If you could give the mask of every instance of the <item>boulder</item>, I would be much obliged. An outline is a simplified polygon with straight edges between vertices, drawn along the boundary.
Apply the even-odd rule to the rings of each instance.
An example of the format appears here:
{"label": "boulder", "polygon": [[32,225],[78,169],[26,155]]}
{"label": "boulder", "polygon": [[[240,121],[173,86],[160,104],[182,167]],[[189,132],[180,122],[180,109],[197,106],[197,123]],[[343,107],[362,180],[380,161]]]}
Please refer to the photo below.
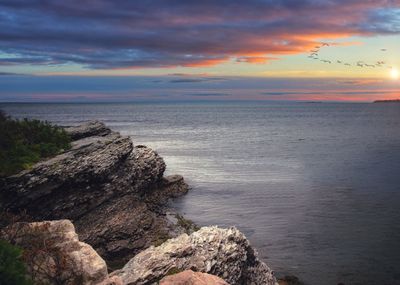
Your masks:
{"label": "boulder", "polygon": [[223,229],[216,227],[203,227],[198,231],[191,234],[192,235],[183,234],[176,238],[167,241],[157,247],[153,246],[141,252],[131,259],[121,270],[116,271],[111,275],[120,277],[124,284],[136,285],[143,284],[153,284],[172,272],[187,270],[191,270],[215,275],[223,279],[231,285],[251,285],[277,285],[276,280],[270,268],[258,259],[255,249],[251,247],[250,243],[242,233],[235,228]]}
{"label": "boulder", "polygon": [[159,283],[159,285],[230,285],[220,278],[210,274],[197,272],[193,272],[192,270],[185,270],[183,272],[168,276],[164,277]]}
{"label": "boulder", "polygon": [[153,244],[159,244],[169,238],[185,232],[185,228],[167,218],[167,199],[185,194],[189,188],[180,175],[163,177],[166,166],[164,161],[157,152],[145,146],[134,146],[130,138],[112,131],[102,123],[96,121],[65,129],[74,139],[70,149],[52,158],[37,163],[30,169],[0,180],[0,208],[5,209],[10,213],[17,214],[24,213],[24,221],[34,221],[68,219],[73,221],[82,240],[91,244],[111,264],[120,264],[128,260],[140,251]]}
{"label": "boulder", "polygon": [[69,220],[60,220],[56,221],[48,221],[32,223],[16,223],[4,229],[0,236],[11,243],[20,247],[24,250],[24,260],[27,265],[30,275],[35,283],[42,284],[97,284],[102,282],[106,285],[109,279],[106,263],[96,252],[90,245],[79,241],[73,225]]}

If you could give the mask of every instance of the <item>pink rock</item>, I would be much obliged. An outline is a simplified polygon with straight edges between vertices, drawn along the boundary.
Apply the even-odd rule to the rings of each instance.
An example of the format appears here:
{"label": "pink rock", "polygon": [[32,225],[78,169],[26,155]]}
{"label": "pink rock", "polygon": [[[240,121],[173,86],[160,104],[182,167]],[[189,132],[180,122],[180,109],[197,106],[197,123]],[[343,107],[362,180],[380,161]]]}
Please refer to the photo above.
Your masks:
{"label": "pink rock", "polygon": [[218,277],[210,274],[197,272],[193,272],[192,270],[185,270],[183,272],[169,276],[164,277],[160,282],[159,285],[230,285]]}

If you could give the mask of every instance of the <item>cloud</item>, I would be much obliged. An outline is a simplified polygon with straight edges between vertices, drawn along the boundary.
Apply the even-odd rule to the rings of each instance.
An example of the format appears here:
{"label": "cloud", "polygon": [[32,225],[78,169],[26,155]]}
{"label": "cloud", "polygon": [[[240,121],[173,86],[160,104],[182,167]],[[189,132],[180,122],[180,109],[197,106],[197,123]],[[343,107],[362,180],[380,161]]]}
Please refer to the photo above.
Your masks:
{"label": "cloud", "polygon": [[307,92],[301,91],[294,92],[290,91],[277,91],[273,92],[266,92],[260,93],[263,95],[272,96],[276,96],[293,95],[306,95],[317,94],[321,94],[321,92],[305,91]]}
{"label": "cloud", "polygon": [[200,78],[179,78],[181,79],[176,79],[170,80],[170,83],[193,83],[201,82],[205,81]]}
{"label": "cloud", "polygon": [[226,78],[220,77],[195,77],[197,76],[187,77],[185,76],[184,78],[180,77],[182,78],[173,79],[168,82],[173,83],[198,83],[214,81],[220,81],[227,80]]}
{"label": "cloud", "polygon": [[[349,91],[327,90],[321,90],[317,91],[286,91],[268,92],[264,92],[260,94],[270,96],[292,97],[298,99],[305,98],[309,98],[306,96],[313,96],[317,95],[322,96],[329,94],[329,95],[342,96],[347,96],[360,95],[362,99],[363,95],[365,98],[370,95],[381,95],[394,94],[398,94],[398,91],[394,90],[371,90]],[[342,97],[341,96],[342,100],[346,97]]]}
{"label": "cloud", "polygon": [[236,61],[239,62],[254,63],[263,64],[268,62],[271,60],[277,60],[278,58],[262,56],[239,56],[241,57],[237,57]]}
{"label": "cloud", "polygon": [[358,79],[354,80],[340,80],[339,79],[338,84],[345,85],[362,86],[369,85],[373,85],[375,84],[384,82],[384,80],[380,79]]}
{"label": "cloud", "polygon": [[0,65],[24,64],[37,65],[54,65],[74,63],[92,69],[116,69],[150,67],[195,66],[214,65],[232,59],[253,63],[268,60],[272,57],[303,52],[313,46],[321,38],[338,38],[352,35],[395,34],[400,33],[399,16],[400,1],[391,0],[301,0],[248,0],[214,1],[210,0],[198,1],[192,0],[182,1],[170,0],[138,1],[78,0],[64,1],[2,0],[0,4]]}
{"label": "cloud", "polygon": [[0,76],[14,76],[16,75],[23,76],[27,74],[17,73],[4,72],[0,72]]}
{"label": "cloud", "polygon": [[[122,102],[140,100],[172,101],[185,100],[276,100],[317,101],[369,101],[400,98],[400,83],[389,80],[363,86],[344,84],[340,84],[337,79],[293,79],[237,77],[228,77],[217,84],[189,83],[182,86],[170,82],[171,76],[150,77],[146,76],[87,76],[83,77],[77,76],[0,76],[0,102],[20,102],[33,101],[38,102],[80,101],[85,100],[95,102]],[[154,80],[161,81],[155,85]]]}
{"label": "cloud", "polygon": [[229,94],[223,93],[193,93],[189,94],[185,94],[186,96],[201,97],[224,97],[229,96]]}

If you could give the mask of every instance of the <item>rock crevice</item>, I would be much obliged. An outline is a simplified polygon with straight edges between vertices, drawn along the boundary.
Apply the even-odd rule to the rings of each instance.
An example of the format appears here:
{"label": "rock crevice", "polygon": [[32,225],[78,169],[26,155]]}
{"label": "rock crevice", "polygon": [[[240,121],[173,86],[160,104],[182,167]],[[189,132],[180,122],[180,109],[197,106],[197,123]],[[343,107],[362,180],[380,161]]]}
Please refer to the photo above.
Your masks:
{"label": "rock crevice", "polygon": [[166,218],[166,200],[188,192],[188,187],[181,176],[162,177],[166,167],[164,160],[155,151],[145,146],[135,146],[129,137],[113,132],[101,122],[94,121],[78,126],[65,128],[73,140],[70,149],[50,159],[37,163],[30,169],[13,176],[5,178],[1,181],[1,206],[9,211],[17,214],[23,212],[34,221],[61,219],[69,219],[73,221],[82,240],[90,243],[107,261],[119,263],[126,261],[141,250],[166,239],[184,233],[184,229]]}
{"label": "rock crevice", "polygon": [[[31,255],[31,269],[40,264],[44,270],[35,277],[37,281],[52,284],[62,284],[53,279],[59,277],[66,280],[63,284],[98,284],[105,285],[136,284],[188,284],[275,285],[276,281],[270,268],[258,259],[256,251],[242,233],[235,228],[223,229],[216,227],[206,227],[199,229],[192,223],[166,207],[166,200],[185,194],[189,189],[182,176],[176,175],[164,177],[165,161],[153,150],[144,146],[135,146],[129,137],[113,132],[102,123],[95,121],[78,126],[65,128],[73,140],[70,149],[50,159],[37,163],[30,169],[0,180],[0,207],[17,216],[22,221],[3,228],[1,237],[34,253],[36,244],[47,249],[37,256]],[[64,261],[61,272],[54,266],[60,258]],[[115,271],[109,276],[107,270],[123,268]],[[178,272],[183,273],[172,277],[165,277]]]}

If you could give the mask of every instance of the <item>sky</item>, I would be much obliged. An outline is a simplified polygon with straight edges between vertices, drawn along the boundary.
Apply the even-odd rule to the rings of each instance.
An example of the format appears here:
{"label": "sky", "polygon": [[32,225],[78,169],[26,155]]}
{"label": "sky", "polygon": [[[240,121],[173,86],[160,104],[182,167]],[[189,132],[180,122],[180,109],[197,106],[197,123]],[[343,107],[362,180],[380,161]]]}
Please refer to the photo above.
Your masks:
{"label": "sky", "polygon": [[278,100],[367,102],[380,99],[400,98],[400,81],[396,73],[400,68],[400,0],[212,0],[193,1],[163,0],[132,1],[114,0],[72,0],[66,1],[0,0],[0,102],[78,101],[82,102],[105,101],[224,100]]}

